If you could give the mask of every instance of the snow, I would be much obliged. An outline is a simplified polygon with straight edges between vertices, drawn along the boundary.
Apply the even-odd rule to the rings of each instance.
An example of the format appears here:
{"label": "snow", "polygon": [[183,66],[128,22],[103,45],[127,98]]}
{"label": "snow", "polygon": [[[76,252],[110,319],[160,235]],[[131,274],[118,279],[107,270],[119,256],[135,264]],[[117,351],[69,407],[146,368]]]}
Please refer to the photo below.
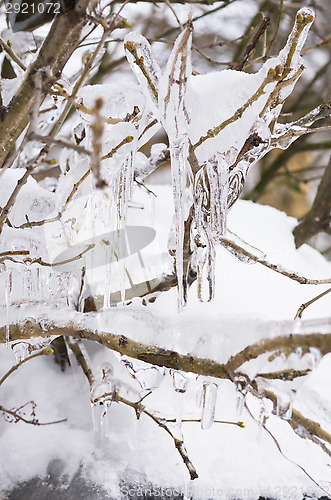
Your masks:
{"label": "snow", "polygon": [[[82,375],[74,375],[71,369],[61,372],[50,356],[31,360],[8,378],[1,388],[1,404],[11,409],[31,400],[36,402],[38,420],[46,422],[67,418],[63,423],[40,427],[0,420],[0,484],[3,491],[34,477],[47,478],[49,462],[60,460],[64,465],[65,484],[69,484],[79,468],[83,477],[94,482],[116,498],[120,497],[119,481],[126,477],[137,494],[146,480],[157,488],[167,488],[192,494],[197,498],[235,498],[256,499],[260,495],[281,499],[301,499],[304,492],[319,494],[323,493],[299,466],[304,467],[313,478],[327,488],[329,457],[307,440],[297,436],[285,421],[270,415],[267,426],[276,437],[287,460],[279,451],[270,435],[243,409],[241,415],[237,414],[237,393],[232,382],[187,374],[187,390],[182,393],[183,419],[199,419],[202,411],[196,405],[196,394],[205,384],[204,431],[198,423],[182,423],[181,427],[187,452],[200,477],[190,484],[187,472],[169,436],[145,415],[137,422],[133,410],[113,402],[108,410],[109,439],[104,439],[101,448],[93,429],[88,387]],[[259,265],[240,262],[223,250],[218,249],[216,265],[216,293],[214,301],[206,304],[197,301],[195,290],[191,289],[188,304],[181,314],[177,314],[175,290],[165,292],[146,308],[138,298],[131,305],[88,315],[83,321],[81,314],[65,309],[52,309],[45,304],[12,311],[12,316],[48,318],[60,325],[71,321],[80,328],[101,329],[125,335],[138,341],[222,361],[260,338],[278,334],[290,327],[294,315],[299,305],[321,291],[325,286],[300,285]],[[331,276],[331,265],[316,251],[306,245],[296,251],[291,231],[297,221],[274,209],[249,202],[238,202],[229,215],[228,225],[231,230],[266,254],[266,258],[309,277],[324,278]],[[327,427],[330,393],[327,381],[330,376],[329,354],[321,362],[308,380],[299,387],[293,406]],[[154,374],[146,372],[147,364],[131,360],[137,376],[132,378],[117,355],[103,348],[97,348],[86,342],[95,372],[107,361],[113,366],[114,376],[122,394],[134,401],[147,392],[141,389],[141,375],[149,385]],[[170,418],[176,417],[179,393],[173,389],[173,374],[160,369],[158,387],[144,401],[146,407]],[[157,195],[155,202],[155,229],[161,239],[145,249],[145,257],[163,249],[172,220],[171,199],[171,188],[167,186],[152,186]],[[301,332],[314,330],[314,323],[322,327],[322,318],[329,318],[329,296],[308,307],[301,324]],[[149,211],[131,208],[128,215],[129,224],[150,224]],[[12,350],[0,346],[1,375],[9,369],[14,361]],[[216,387],[217,383],[216,420],[244,421],[245,427],[210,422]],[[138,189],[133,200],[148,207],[148,193]],[[152,269],[162,271],[164,256],[155,254]],[[247,404],[258,421],[259,408],[251,395]],[[170,424],[173,432],[178,432],[178,423]],[[207,393],[211,406],[207,411]],[[6,321],[5,314],[1,313],[2,323]]]}

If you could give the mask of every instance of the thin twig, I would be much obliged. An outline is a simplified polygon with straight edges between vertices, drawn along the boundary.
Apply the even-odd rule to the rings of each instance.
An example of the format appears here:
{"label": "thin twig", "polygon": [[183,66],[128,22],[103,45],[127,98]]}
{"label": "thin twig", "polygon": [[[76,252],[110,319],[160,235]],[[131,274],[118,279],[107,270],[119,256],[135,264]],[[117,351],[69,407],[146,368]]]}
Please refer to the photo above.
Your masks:
{"label": "thin twig", "polygon": [[[244,423],[241,421],[235,422],[220,420],[214,420],[213,423],[218,424],[226,424],[238,426],[238,427],[243,428],[245,427]],[[181,422],[184,423],[201,423],[201,419],[182,419]],[[168,423],[175,423],[178,421],[175,419],[166,419],[165,421]]]}
{"label": "thin twig", "polygon": [[284,0],[280,0],[279,13],[277,21],[277,23],[274,35],[270,43],[267,51],[265,55],[266,58],[270,56],[269,55],[277,37],[279,31],[281,19],[283,14],[283,6]]}
{"label": "thin twig", "polygon": [[111,158],[121,147],[133,141],[135,137],[131,136],[127,136],[116,146],[108,153],[101,157],[102,162],[103,160]]}
{"label": "thin twig", "polygon": [[5,260],[9,260],[15,263],[32,265],[33,264],[38,264],[42,266],[49,267],[53,267],[62,266],[80,259],[84,256],[83,255],[95,247],[95,244],[89,244],[86,249],[79,253],[73,257],[62,261],[52,263],[44,261],[43,259],[39,257],[34,259],[32,258],[27,258],[20,261],[16,260],[12,257],[8,255],[4,256],[5,257],[0,257],[0,262],[4,262]]}
{"label": "thin twig", "polygon": [[48,355],[53,354],[53,349],[49,348],[46,348],[41,351],[31,355],[21,361],[17,364],[13,366],[12,367],[11,369],[7,371],[0,381],[0,387],[10,375],[19,368],[25,363],[37,357],[44,355]]}
{"label": "thin twig", "polygon": [[247,250],[232,241],[225,238],[221,238],[220,242],[225,248],[229,248],[233,250],[237,254],[247,257],[253,261],[260,264],[301,284],[307,284],[314,285],[327,284],[331,283],[331,278],[327,279],[313,279],[302,276],[293,271],[288,270],[277,264],[273,264],[253,254]]}
{"label": "thin twig", "polygon": [[304,310],[312,304],[327,294],[331,292],[331,288],[328,289],[307,302],[302,304],[298,309],[294,318],[294,319],[301,318]]}
{"label": "thin twig", "polygon": [[[271,431],[267,428],[265,423],[262,424],[264,430],[268,433],[273,440],[276,446],[280,453],[286,460],[290,462],[296,466],[318,487],[330,498],[331,498],[331,497],[325,489],[316,481],[313,478],[305,469],[305,468],[296,462],[285,455],[278,441]],[[248,406],[246,400],[245,403],[245,407],[250,416],[256,421],[257,421],[255,417],[253,415]]]}
{"label": "thin twig", "polygon": [[121,27],[121,23],[125,22],[119,15],[124,6],[129,2],[125,1],[121,7],[119,11],[113,18],[112,22],[108,28],[103,30],[104,32],[95,50],[91,56],[87,61],[81,74],[75,84],[70,97],[69,97],[65,107],[53,129],[50,134],[52,138],[57,135],[60,130],[70,111],[73,105],[79,90],[82,86],[87,78],[94,64],[97,57],[102,49],[105,42],[106,42],[109,35],[112,31],[118,27]]}
{"label": "thin twig", "polygon": [[54,421],[48,422],[39,422],[35,417],[31,420],[29,420],[24,417],[17,412],[25,406],[25,405],[17,409],[8,409],[0,405],[0,411],[13,417],[15,423],[19,421],[21,421],[28,424],[39,426],[43,426],[56,424],[65,422],[68,419],[62,419]]}
{"label": "thin twig", "polygon": [[170,435],[174,442],[174,444],[180,455],[184,463],[187,468],[190,475],[190,479],[193,480],[199,478],[195,468],[192,463],[189,459],[183,441],[175,437],[168,427],[163,419],[156,416],[149,411],[144,408],[140,403],[134,403],[122,397],[115,393],[114,400],[117,402],[123,403],[135,409],[137,415],[142,413],[146,415],[150,418],[156,423]]}
{"label": "thin twig", "polygon": [[72,142],[65,139],[66,138],[60,139],[56,139],[52,137],[46,136],[41,135],[33,132],[29,132],[31,133],[28,136],[29,139],[50,145],[54,145],[59,146],[65,148],[71,149],[79,153],[84,154],[88,156],[91,156],[91,152],[86,149],[85,147],[78,145],[77,145]]}
{"label": "thin twig", "polygon": [[234,66],[233,69],[238,71],[242,71],[246,64],[251,54],[256,47],[258,42],[265,32],[271,21],[270,17],[264,17],[262,14],[262,19],[259,25],[254,32],[247,45],[243,53]]}
{"label": "thin twig", "polygon": [[5,42],[1,36],[0,37],[0,44],[3,49],[19,67],[24,71],[26,71],[26,67],[19,57],[17,55],[9,45]]}
{"label": "thin twig", "polygon": [[[176,438],[165,423],[164,419],[157,417],[149,411],[141,404],[144,398],[148,396],[150,392],[136,402],[133,402],[121,396],[116,392],[111,393],[106,393],[94,399],[92,403],[96,404],[100,400],[106,397],[112,397],[113,401],[124,404],[134,409],[138,420],[142,413],[146,415],[154,421],[170,435],[174,441],[175,446],[181,456],[183,461],[189,472],[191,480],[198,478],[198,475],[186,452],[183,441]],[[85,375],[90,383],[90,387],[92,387],[94,381],[94,377],[92,371],[88,365],[88,361],[81,350],[81,346],[77,343],[69,343],[71,349],[72,349],[77,361],[82,368]]]}

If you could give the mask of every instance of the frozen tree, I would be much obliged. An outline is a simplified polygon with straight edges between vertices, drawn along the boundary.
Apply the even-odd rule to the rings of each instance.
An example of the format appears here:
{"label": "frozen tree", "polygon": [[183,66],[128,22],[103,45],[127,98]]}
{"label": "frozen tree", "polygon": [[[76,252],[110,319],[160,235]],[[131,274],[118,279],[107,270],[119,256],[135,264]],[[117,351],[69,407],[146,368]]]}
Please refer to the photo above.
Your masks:
{"label": "frozen tree", "polygon": [[[298,10],[291,33],[277,57],[268,56],[276,37],[264,53],[259,70],[249,73],[243,69],[268,25],[264,18],[232,68],[202,74],[195,71],[193,59],[195,18],[191,14],[174,43],[162,70],[148,40],[139,31],[133,31],[124,17],[126,5],[79,2],[64,6],[39,47],[32,53],[21,31],[10,42],[0,38],[2,52],[17,73],[12,85],[3,79],[1,104],[0,157],[1,169],[0,254],[2,301],[0,340],[15,352],[16,364],[0,379],[0,386],[27,360],[51,352],[53,347],[59,359],[61,343],[66,356],[75,357],[88,379],[95,430],[103,441],[107,435],[107,415],[114,402],[133,408],[138,419],[143,413],[170,436],[192,479],[199,476],[185,448],[181,428],[183,418],[179,410],[174,427],[144,400],[160,385],[165,369],[170,371],[178,398],[187,391],[188,372],[205,377],[199,395],[201,428],[208,429],[214,422],[218,378],[233,382],[242,403],[251,412],[250,397],[262,404],[257,420],[266,428],[268,403],[303,439],[310,439],[330,457],[331,436],[319,424],[291,408],[292,384],[304,378],[331,348],[330,320],[293,322],[270,322],[269,329],[230,345],[219,335],[222,352],[208,357],[187,350],[185,343],[172,346],[153,335],[130,337],[118,332],[120,325],[135,320],[130,314],[130,303],[142,307],[157,300],[159,295],[176,288],[178,307],[170,315],[183,314],[191,285],[196,282],[198,298],[205,303],[214,299],[217,249],[222,248],[243,262],[259,264],[301,284],[329,284],[331,279],[309,279],[268,260],[263,252],[242,240],[227,228],[227,215],[244,190],[247,173],[272,149],[286,150],[300,138],[312,132],[317,121],[330,118],[330,102],[321,102],[298,119],[283,122],[282,110],[305,69],[301,54],[315,15],[308,6]],[[154,238],[153,229],[138,225],[137,234],[128,221],[135,189],[153,195],[143,182],[163,162],[169,160],[171,165],[174,213],[164,267],[151,266],[137,283],[126,266],[125,257],[138,252]],[[330,230],[329,166],[326,170],[311,211],[294,232],[298,246],[322,228]],[[118,42],[137,81],[95,84],[109,54],[105,47],[125,29],[125,39]],[[111,364],[93,367],[81,339],[91,340],[119,354],[117,362],[122,363],[141,388],[138,395],[115,375]],[[0,410],[9,420],[40,424],[33,403],[27,418],[25,406],[9,409],[1,399]],[[66,67],[89,39],[95,48],[83,61],[83,67],[69,78],[65,76]],[[154,142],[149,156],[141,150],[152,138]],[[47,171],[58,164],[57,176],[47,179]],[[168,144],[156,142],[161,130]],[[296,313],[300,319],[307,302]],[[136,322],[145,321],[143,311]],[[165,2],[175,15],[171,2]],[[322,133],[330,126],[318,127]],[[331,290],[325,290],[312,302]]]}

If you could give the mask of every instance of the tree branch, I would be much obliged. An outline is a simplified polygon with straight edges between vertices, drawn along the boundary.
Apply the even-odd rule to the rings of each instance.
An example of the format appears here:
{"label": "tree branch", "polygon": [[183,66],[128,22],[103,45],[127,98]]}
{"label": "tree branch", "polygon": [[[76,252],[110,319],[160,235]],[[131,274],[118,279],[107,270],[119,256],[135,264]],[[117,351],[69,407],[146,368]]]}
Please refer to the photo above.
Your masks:
{"label": "tree branch", "polygon": [[33,105],[34,95],[34,76],[37,71],[42,71],[44,75],[43,82],[43,96],[45,97],[51,86],[57,81],[61,74],[63,67],[79,44],[83,26],[87,23],[85,13],[89,0],[85,0],[80,3],[85,6],[79,14],[74,8],[55,19],[34,63],[28,68],[24,79],[19,89],[2,115],[1,128],[0,168],[2,166],[8,154],[16,141],[28,123],[30,118],[29,114]]}
{"label": "tree branch", "polygon": [[331,223],[331,195],[330,197],[331,189],[331,158],[330,156],[329,164],[325,170],[321,181],[319,185],[315,199],[311,208],[299,225],[294,228],[293,232],[296,247],[299,248],[302,244],[306,242],[313,236],[321,232],[331,233],[330,225]]}
{"label": "tree branch", "polygon": [[[313,328],[316,333],[298,334],[291,333],[294,329],[296,324],[293,320],[286,322],[268,322],[265,327],[266,331],[278,331],[280,326],[289,334],[279,335],[272,338],[263,339],[247,347],[233,356],[225,363],[220,363],[212,359],[200,358],[190,354],[181,354],[175,351],[141,343],[131,339],[124,335],[101,331],[82,326],[80,322],[81,314],[78,314],[76,322],[73,318],[64,325],[58,325],[56,321],[46,318],[38,320],[28,317],[24,321],[0,327],[0,343],[5,343],[9,332],[9,341],[47,336],[61,336],[85,339],[95,341],[108,348],[127,356],[155,365],[218,378],[232,380],[232,375],[242,364],[267,352],[283,352],[288,355],[299,347],[306,351],[313,347],[319,349],[322,355],[331,352],[331,325],[330,320],[321,321],[321,324],[314,324],[310,321],[302,322],[302,328],[311,332]],[[95,313],[85,313],[84,318],[95,318]],[[319,327],[323,327],[326,333],[318,333]]]}

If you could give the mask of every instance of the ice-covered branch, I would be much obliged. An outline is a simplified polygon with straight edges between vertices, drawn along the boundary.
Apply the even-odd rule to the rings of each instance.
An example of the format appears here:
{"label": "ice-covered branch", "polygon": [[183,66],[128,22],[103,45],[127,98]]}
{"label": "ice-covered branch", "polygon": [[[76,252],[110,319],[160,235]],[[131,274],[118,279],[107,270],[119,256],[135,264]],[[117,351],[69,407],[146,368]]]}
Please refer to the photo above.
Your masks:
{"label": "ice-covered branch", "polygon": [[209,130],[206,135],[200,137],[200,138],[193,146],[194,149],[196,149],[207,140],[215,137],[223,130],[228,126],[234,122],[240,119],[245,111],[264,94],[265,87],[269,84],[278,81],[280,76],[281,68],[279,65],[274,68],[270,68],[265,78],[254,94],[247,100],[245,104],[238,109],[232,116],[214,128]]}
{"label": "ice-covered branch", "polygon": [[[319,423],[307,418],[303,415],[296,409],[292,408],[292,413],[291,417],[288,421],[289,425],[295,430],[300,426],[305,429],[310,436],[315,436],[331,444],[331,435],[321,427]],[[277,405],[277,396],[270,390],[261,388],[259,391],[259,397],[264,397],[272,401],[275,406]]]}
{"label": "ice-covered branch", "polygon": [[183,441],[177,438],[171,431],[167,425],[165,419],[156,415],[151,411],[146,409],[142,402],[149,394],[148,393],[142,398],[135,402],[129,400],[120,395],[116,389],[111,393],[104,393],[98,391],[98,396],[94,397],[92,396],[93,392],[93,386],[95,386],[96,381],[88,362],[88,358],[84,354],[84,352],[78,342],[68,342],[69,346],[73,352],[79,365],[80,365],[90,385],[91,391],[91,401],[94,406],[100,401],[104,401],[110,398],[114,402],[126,405],[134,409],[137,419],[140,419],[141,415],[144,414],[154,421],[158,426],[166,431],[168,435],[170,435],[174,442],[174,444],[180,455],[190,475],[191,480],[198,478],[197,472],[189,458],[186,450]]}
{"label": "ice-covered branch", "polygon": [[16,201],[17,197],[21,190],[24,185],[26,184],[29,177],[37,166],[41,163],[41,161],[45,158],[48,150],[44,148],[40,153],[34,162],[33,162],[27,167],[25,172],[22,177],[18,180],[16,185],[10,196],[7,201],[6,205],[3,208],[0,214],[0,235],[4,225],[7,220],[8,216],[14,205]]}
{"label": "ice-covered branch", "polygon": [[234,242],[226,238],[221,238],[220,243],[226,248],[236,255],[241,255],[268,268],[293,280],[301,284],[307,284],[314,285],[327,284],[331,283],[331,278],[327,279],[313,279],[298,275],[296,272],[288,270],[284,268],[278,264],[271,263],[264,259],[259,256],[255,255],[246,249],[240,246]]}
{"label": "ice-covered branch", "polygon": [[[6,342],[8,332],[9,330],[9,341],[46,336],[60,336],[85,339],[95,341],[108,348],[127,356],[155,365],[218,378],[224,378],[232,380],[232,374],[248,361],[256,358],[264,353],[283,352],[287,355],[300,348],[305,352],[314,347],[324,355],[331,351],[331,327],[328,318],[315,323],[302,321],[302,331],[309,333],[293,334],[296,325],[294,321],[283,322],[271,321],[266,323],[265,331],[285,332],[273,337],[260,340],[232,356],[223,364],[212,359],[200,358],[193,354],[181,354],[173,350],[146,344],[133,340],[124,335],[101,331],[96,328],[90,328],[81,323],[82,316],[78,315],[76,321],[72,319],[67,323],[59,323],[55,320],[48,318],[39,319],[27,318],[21,322],[11,324],[0,328],[0,343]],[[85,320],[96,318],[92,312],[84,315]]]}
{"label": "ice-covered branch", "polygon": [[314,347],[320,351],[322,356],[331,351],[331,333],[322,334],[320,333],[298,334],[289,333],[288,335],[281,335],[273,338],[269,338],[248,346],[243,350],[230,358],[228,362],[224,364],[224,368],[230,373],[232,373],[245,363],[265,353],[282,352],[288,355],[300,348],[305,352],[309,352],[310,348]]}

